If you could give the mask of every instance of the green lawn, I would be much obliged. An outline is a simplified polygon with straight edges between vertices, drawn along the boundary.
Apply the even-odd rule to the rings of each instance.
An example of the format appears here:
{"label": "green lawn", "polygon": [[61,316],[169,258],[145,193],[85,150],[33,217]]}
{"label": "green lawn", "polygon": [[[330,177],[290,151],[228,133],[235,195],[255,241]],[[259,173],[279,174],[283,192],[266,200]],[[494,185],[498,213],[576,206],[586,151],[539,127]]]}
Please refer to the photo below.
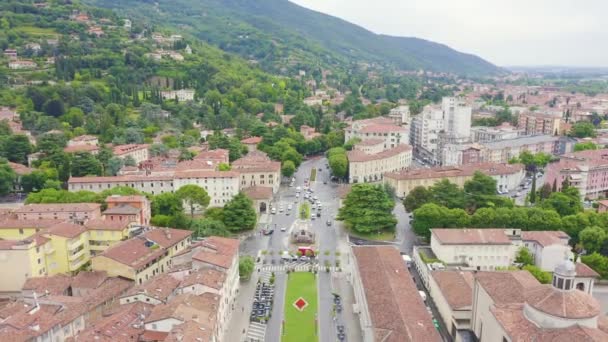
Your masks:
{"label": "green lawn", "polygon": [[312,182],[316,180],[317,169],[316,168],[312,168],[311,170],[310,181]]}
{"label": "green lawn", "polygon": [[[313,273],[309,272],[294,272],[289,274],[289,278],[287,282],[287,288],[285,302],[285,314],[283,330],[282,342],[313,342],[318,341],[317,330],[317,326],[315,320],[317,313],[317,294],[316,279]],[[309,303],[301,312],[294,307],[293,303],[297,301],[300,297],[304,298]]]}

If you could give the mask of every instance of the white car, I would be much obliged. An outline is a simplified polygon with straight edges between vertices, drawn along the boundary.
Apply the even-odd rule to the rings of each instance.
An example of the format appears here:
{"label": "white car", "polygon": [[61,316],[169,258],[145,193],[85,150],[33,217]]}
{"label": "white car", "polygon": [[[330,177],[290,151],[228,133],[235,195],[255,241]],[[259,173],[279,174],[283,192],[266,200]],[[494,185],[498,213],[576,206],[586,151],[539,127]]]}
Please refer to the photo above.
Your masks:
{"label": "white car", "polygon": [[284,232],[288,229],[285,227],[281,227],[280,231],[281,230],[283,232]]}
{"label": "white car", "polygon": [[287,210],[291,210],[292,208],[292,204],[289,204],[287,208]]}
{"label": "white car", "polygon": [[276,208],[272,208],[271,210],[271,214],[276,214]]}
{"label": "white car", "polygon": [[295,197],[298,198],[299,198],[299,193],[296,193]]}
{"label": "white car", "polygon": [[299,187],[296,187],[296,191],[299,192],[301,191],[301,187],[297,186]]}
{"label": "white car", "polygon": [[283,208],[281,205],[279,208],[279,212],[283,212]]}

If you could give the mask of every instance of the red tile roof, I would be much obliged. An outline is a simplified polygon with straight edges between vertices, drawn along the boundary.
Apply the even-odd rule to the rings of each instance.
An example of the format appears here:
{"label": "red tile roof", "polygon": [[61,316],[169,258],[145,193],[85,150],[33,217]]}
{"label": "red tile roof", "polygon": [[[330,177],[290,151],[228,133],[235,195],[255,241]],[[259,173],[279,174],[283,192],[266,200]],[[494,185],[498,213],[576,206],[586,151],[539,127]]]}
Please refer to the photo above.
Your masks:
{"label": "red tile roof", "polygon": [[398,180],[409,179],[421,179],[446,178],[464,176],[472,176],[477,170],[487,175],[503,175],[516,173],[523,171],[523,165],[521,164],[480,163],[480,164],[463,165],[456,167],[452,166],[431,168],[429,169],[412,169],[389,173],[385,174],[385,177]]}
{"label": "red tile roof", "polygon": [[87,230],[84,227],[84,226],[67,222],[63,222],[49,227],[47,232],[50,234],[67,238],[74,238],[79,236]]}
{"label": "red tile roof", "polygon": [[245,195],[253,200],[258,200],[271,199],[272,197],[273,191],[272,187],[254,186],[256,187],[250,187],[242,189],[242,191]]}
{"label": "red tile roof", "polygon": [[260,143],[262,140],[262,138],[261,137],[253,136],[255,137],[251,137],[241,140],[241,143],[246,144],[256,145]]}
{"label": "red tile roof", "polygon": [[576,262],[578,263],[575,263],[575,269],[577,277],[599,278],[600,276],[598,273],[585,264],[580,262]]}
{"label": "red tile roof", "polygon": [[496,304],[523,303],[525,300],[525,290],[541,285],[528,271],[499,271],[497,272],[477,272],[475,275],[475,279],[483,288],[493,300]]}
{"label": "red tile roof", "polygon": [[378,153],[372,154],[368,154],[362,151],[358,150],[354,150],[348,151],[347,155],[349,162],[365,162],[383,159],[393,157],[398,155],[412,150],[412,146],[401,144],[395,147]]}
{"label": "red tile roof", "polygon": [[397,249],[391,246],[367,246],[363,247],[352,247],[366,299],[372,326],[374,330],[375,340],[389,342],[401,342],[412,341],[417,342],[434,341],[441,341],[441,337],[435,328],[430,315],[427,311],[414,283]]}
{"label": "red tile roof", "polygon": [[239,240],[213,236],[204,240],[200,245],[202,246],[202,250],[193,255],[192,259],[202,262],[214,265],[219,266],[225,269],[229,269],[234,259],[238,254],[239,244]]}
{"label": "red tile roof", "polygon": [[226,273],[213,269],[202,269],[192,272],[191,274],[187,275],[179,285],[180,288],[188,287],[194,285],[198,284],[206,286],[217,290],[221,289],[226,279]]}
{"label": "red tile roof", "polygon": [[145,144],[127,144],[125,145],[121,145],[115,146],[113,147],[113,151],[114,155],[118,156],[129,153],[135,151],[147,149],[149,148],[149,145]]}
{"label": "red tile roof", "polygon": [[75,212],[89,212],[96,211],[100,210],[101,205],[98,203],[62,203],[58,204],[28,204],[14,211],[16,214],[37,213],[50,213],[59,212],[63,213],[68,212],[68,213]]}
{"label": "red tile roof", "polygon": [[185,322],[191,320],[198,319],[199,323],[204,325],[208,328],[215,328],[217,312],[219,305],[219,295],[209,293],[205,293],[201,295],[185,294],[176,296],[168,303],[155,306],[150,315],[146,320],[146,323],[155,322],[167,319],[172,318]]}
{"label": "red tile roof", "polygon": [[61,274],[57,274],[57,275],[41,277],[32,277],[27,279],[23,285],[22,290],[29,291],[35,291],[39,295],[44,294],[48,292],[49,295],[63,295],[71,285],[71,277]]}
{"label": "red tile roof", "polygon": [[87,152],[99,151],[100,147],[93,145],[74,145],[72,146],[68,146],[64,148],[64,152],[68,153]]}
{"label": "red tile roof", "polygon": [[525,301],[534,308],[540,311],[553,316],[568,319],[581,319],[594,317],[600,315],[600,305],[595,299],[585,292],[577,290],[567,291],[560,291],[552,287],[552,285],[543,285],[526,291]]}
{"label": "red tile roof", "polygon": [[142,236],[154,242],[162,247],[166,249],[171,247],[184,240],[191,236],[193,232],[189,230],[176,229],[170,228],[160,228],[146,231]]}
{"label": "red tile roof", "polygon": [[446,245],[470,245],[474,244],[495,245],[510,245],[511,241],[504,232],[504,229],[470,229],[466,228],[462,229],[455,228],[441,229],[437,228],[435,229],[431,229],[432,236],[435,236],[439,243]]}
{"label": "red tile roof", "polygon": [[102,230],[119,231],[123,231],[129,227],[130,222],[123,220],[113,220],[95,219],[93,220],[88,220],[84,225],[87,230]]}
{"label": "red tile roof", "polygon": [[122,297],[137,295],[135,294],[143,294],[148,296],[159,300],[165,302],[169,296],[171,296],[180,283],[181,281],[168,274],[161,274],[144,283],[133,288]]}
{"label": "red tile roof", "polygon": [[443,296],[453,310],[468,308],[472,307],[473,281],[474,281],[472,272],[452,271],[432,271],[431,275],[437,284]]}
{"label": "red tile roof", "polygon": [[72,287],[76,288],[95,289],[99,287],[102,283],[108,279],[108,275],[106,271],[82,271],[72,278]]}
{"label": "red tile roof", "polygon": [[109,342],[136,341],[139,339],[136,337],[143,333],[143,325],[138,326],[141,320],[141,317],[145,318],[151,311],[152,305],[136,302],[136,303],[118,306],[118,310],[109,316],[103,318],[79,333],[75,336],[74,341],[90,341]]}
{"label": "red tile roof", "polygon": [[165,253],[164,249],[160,248],[146,247],[146,240],[142,237],[136,237],[131,239],[120,242],[110,247],[97,257],[105,257],[116,261],[132,268],[137,269],[151,261],[161,256]]}
{"label": "red tile roof", "polygon": [[567,245],[569,238],[567,234],[561,231],[522,231],[522,240],[527,241],[534,241],[544,247],[552,245]]}

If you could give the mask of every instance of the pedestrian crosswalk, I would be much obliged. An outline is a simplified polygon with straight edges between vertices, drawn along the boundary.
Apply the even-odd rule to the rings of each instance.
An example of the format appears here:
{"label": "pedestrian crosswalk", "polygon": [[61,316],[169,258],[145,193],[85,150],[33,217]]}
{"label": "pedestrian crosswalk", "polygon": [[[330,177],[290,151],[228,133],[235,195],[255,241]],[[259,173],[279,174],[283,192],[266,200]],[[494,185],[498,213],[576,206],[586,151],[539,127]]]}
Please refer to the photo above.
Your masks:
{"label": "pedestrian crosswalk", "polygon": [[[264,274],[264,272],[268,272],[270,274],[273,272],[284,272],[288,270],[299,272],[305,272],[313,270],[321,271],[325,271],[328,266],[331,272],[335,272],[340,271],[340,267],[319,265],[315,264],[299,263],[298,264],[268,265],[263,265],[261,269],[261,278]],[[268,278],[271,276],[269,275]]]}
{"label": "pedestrian crosswalk", "polygon": [[255,322],[250,322],[247,332],[245,340],[245,342],[264,342],[266,327],[266,325],[261,323]]}

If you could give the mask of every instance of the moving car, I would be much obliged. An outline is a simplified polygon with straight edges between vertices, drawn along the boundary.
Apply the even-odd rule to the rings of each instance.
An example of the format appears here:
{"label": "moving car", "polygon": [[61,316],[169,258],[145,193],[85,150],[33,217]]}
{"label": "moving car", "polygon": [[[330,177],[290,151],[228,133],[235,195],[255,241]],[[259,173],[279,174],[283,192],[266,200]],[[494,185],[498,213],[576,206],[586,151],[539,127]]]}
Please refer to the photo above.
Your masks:
{"label": "moving car", "polygon": [[280,230],[283,232],[285,232],[287,229],[287,227],[283,226],[283,228],[282,226]]}
{"label": "moving car", "polygon": [[267,229],[263,231],[264,236],[265,235],[269,235],[273,234],[274,230],[275,229]]}
{"label": "moving car", "polygon": [[271,214],[276,214],[276,208],[272,208],[271,210]]}
{"label": "moving car", "polygon": [[327,220],[326,223],[327,226],[331,226],[332,225],[332,221],[331,220]]}
{"label": "moving car", "polygon": [[321,212],[319,211],[317,211],[316,215],[317,217],[321,217]]}

